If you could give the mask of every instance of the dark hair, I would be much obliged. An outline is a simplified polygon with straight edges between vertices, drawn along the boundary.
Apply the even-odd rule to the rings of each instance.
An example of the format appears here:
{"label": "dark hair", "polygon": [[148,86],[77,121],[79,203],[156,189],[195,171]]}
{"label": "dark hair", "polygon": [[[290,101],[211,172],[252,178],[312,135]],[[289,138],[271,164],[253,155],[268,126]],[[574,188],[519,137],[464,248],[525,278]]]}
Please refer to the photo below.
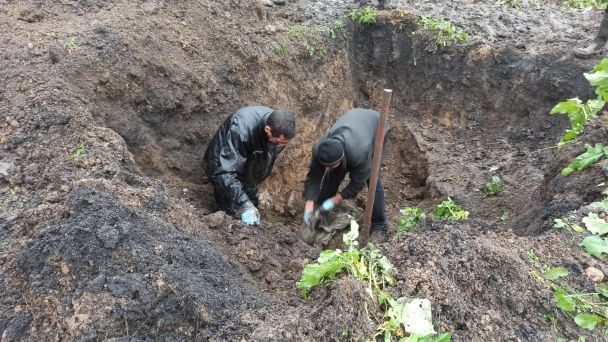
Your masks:
{"label": "dark hair", "polygon": [[292,139],[296,134],[296,124],[295,119],[293,113],[286,110],[275,110],[269,115],[268,119],[267,124],[270,128],[273,136],[277,137],[283,135],[287,139]]}

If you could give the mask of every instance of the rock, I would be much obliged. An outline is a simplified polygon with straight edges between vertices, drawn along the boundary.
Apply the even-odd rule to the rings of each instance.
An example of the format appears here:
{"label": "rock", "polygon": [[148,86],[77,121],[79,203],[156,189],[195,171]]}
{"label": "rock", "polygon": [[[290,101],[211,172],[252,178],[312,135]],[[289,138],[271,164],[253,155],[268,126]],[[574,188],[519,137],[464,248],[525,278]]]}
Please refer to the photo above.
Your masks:
{"label": "rock", "polygon": [[258,4],[262,5],[263,6],[269,7],[273,7],[274,5],[273,1],[271,0],[258,0]]}
{"label": "rock", "polygon": [[97,292],[102,290],[106,282],[106,277],[104,273],[101,273],[96,277],[89,282],[86,287],[86,290],[90,292]]}
{"label": "rock", "polygon": [[4,331],[0,337],[0,340],[9,342],[22,340],[27,328],[30,323],[30,319],[27,314],[23,314],[10,319],[6,325]]}
{"label": "rock", "polygon": [[604,278],[604,273],[600,270],[594,267],[588,267],[585,271],[585,273],[589,279],[590,279],[594,282],[598,283],[602,281]]}
{"label": "rock", "polygon": [[4,177],[8,177],[9,175],[9,170],[12,166],[12,165],[6,162],[4,162],[0,161],[0,179],[2,179]]}
{"label": "rock", "polygon": [[269,33],[273,33],[276,32],[276,27],[274,25],[270,25],[270,24],[265,26],[265,31]]}
{"label": "rock", "polygon": [[265,279],[265,281],[269,284],[276,282],[280,277],[280,275],[276,272],[272,270],[266,272]]}
{"label": "rock", "polygon": [[97,232],[97,236],[103,243],[105,248],[111,249],[115,248],[119,241],[120,236],[120,232],[116,229],[108,224],[104,224]]}
{"label": "rock", "polygon": [[156,2],[150,1],[152,2],[145,2],[145,3],[141,5],[142,10],[148,15],[156,14],[159,10],[159,6]]}
{"label": "rock", "polygon": [[264,209],[269,209],[273,208],[272,203],[272,197],[268,191],[269,190],[264,190],[263,192],[259,194],[259,208]]}
{"label": "rock", "polygon": [[217,228],[223,225],[225,220],[226,216],[225,212],[221,211],[217,211],[217,212],[204,216],[203,221],[209,228]]}
{"label": "rock", "polygon": [[272,3],[276,5],[285,5],[286,1],[284,0],[272,0]]}

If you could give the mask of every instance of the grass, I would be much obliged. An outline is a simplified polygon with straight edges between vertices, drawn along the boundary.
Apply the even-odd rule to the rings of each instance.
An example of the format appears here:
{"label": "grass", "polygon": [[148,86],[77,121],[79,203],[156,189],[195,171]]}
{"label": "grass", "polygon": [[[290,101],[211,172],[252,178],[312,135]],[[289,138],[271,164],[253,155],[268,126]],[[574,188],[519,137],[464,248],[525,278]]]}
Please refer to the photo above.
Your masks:
{"label": "grass", "polygon": [[439,46],[445,46],[453,44],[462,44],[466,42],[468,38],[468,33],[461,28],[457,27],[447,19],[442,18],[436,19],[424,16],[422,16],[419,21],[419,25],[435,33],[435,39],[432,44],[429,44],[426,49],[428,51],[436,51]]}
{"label": "grass", "polygon": [[367,6],[367,7],[359,9],[353,9],[350,13],[349,11],[348,17],[354,22],[365,25],[371,25],[376,23],[377,11],[371,7]]}
{"label": "grass", "polygon": [[274,53],[280,56],[285,54],[287,50],[286,46],[280,43],[277,43],[273,48]]}
{"label": "grass", "polygon": [[64,43],[66,47],[71,48],[76,47],[77,45],[76,38],[74,37],[70,37],[66,39]]}
{"label": "grass", "polygon": [[605,9],[608,4],[608,0],[565,0],[563,3],[564,7],[565,7],[569,9],[582,9],[586,8],[601,9]]}
{"label": "grass", "polygon": [[3,254],[7,252],[8,250],[8,244],[5,242],[4,241],[0,241],[0,254]]}

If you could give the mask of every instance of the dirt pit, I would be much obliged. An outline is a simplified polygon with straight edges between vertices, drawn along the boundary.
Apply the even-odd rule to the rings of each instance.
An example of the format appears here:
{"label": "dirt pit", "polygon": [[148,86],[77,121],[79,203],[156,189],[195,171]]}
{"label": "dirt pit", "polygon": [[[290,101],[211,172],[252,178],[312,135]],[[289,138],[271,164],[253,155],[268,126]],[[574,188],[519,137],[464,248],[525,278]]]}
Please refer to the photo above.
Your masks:
{"label": "dirt pit", "polygon": [[[354,107],[377,108],[383,87],[394,91],[390,121],[392,129],[382,170],[392,234],[381,250],[396,266],[398,284],[389,290],[394,296],[429,298],[436,330],[453,333],[453,341],[522,341],[606,339],[601,331],[584,331],[558,309],[548,285],[532,275],[544,266],[563,266],[571,273],[563,282],[575,291],[592,292],[596,285],[584,272],[589,266],[608,273],[605,263],[586,254],[578,245],[582,236],[552,228],[553,219],[584,212],[586,204],[600,198],[608,171],[605,160],[583,173],[562,177],[559,170],[582,151],[582,142],[607,141],[605,116],[590,123],[580,143],[557,152],[554,146],[567,126],[566,119],[547,115],[555,103],[575,96],[588,97],[594,93],[583,76],[598,60],[574,60],[568,49],[594,34],[601,12],[567,12],[554,3],[516,9],[466,0],[449,2],[393,1],[372,26],[354,24],[345,14],[355,5],[349,1],[292,1],[269,7],[250,0],[218,2],[118,1],[0,1],[0,309],[1,341],[90,340],[277,340],[364,340],[372,338],[382,315],[359,282],[344,276],[329,286],[313,290],[307,301],[300,298],[295,287],[304,266],[318,257],[322,247],[310,247],[297,239],[302,210],[301,194],[312,144],[342,112]],[[281,156],[270,179],[260,185],[263,225],[252,229],[214,209],[212,190],[202,175],[201,162],[206,145],[225,116],[239,107],[257,104],[289,109],[298,115],[298,135]],[[467,221],[428,220],[413,232],[397,236],[395,230],[400,208],[416,206],[428,211],[449,195],[471,214]],[[470,32],[469,42],[427,51],[432,38],[416,25],[419,15],[444,16]],[[494,175],[501,176],[506,190],[498,197],[486,197],[482,188]],[[363,206],[363,194],[354,203]]]}

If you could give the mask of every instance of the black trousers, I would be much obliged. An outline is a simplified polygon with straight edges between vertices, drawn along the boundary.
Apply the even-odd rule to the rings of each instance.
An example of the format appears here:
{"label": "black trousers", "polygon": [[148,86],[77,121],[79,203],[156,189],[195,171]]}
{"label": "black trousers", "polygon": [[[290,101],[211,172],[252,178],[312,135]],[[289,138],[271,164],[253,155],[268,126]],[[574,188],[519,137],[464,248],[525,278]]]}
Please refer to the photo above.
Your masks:
{"label": "black trousers", "polygon": [[[375,192],[373,210],[372,209],[371,228],[373,230],[382,230],[386,231],[388,227],[385,211],[385,199],[383,187],[381,180],[381,171],[378,176],[377,184]],[[340,186],[346,175],[346,171],[341,169],[327,170],[320,188],[320,193],[318,199],[317,205],[321,205],[323,201],[336,195]],[[369,180],[368,178],[367,183],[369,188]]]}

